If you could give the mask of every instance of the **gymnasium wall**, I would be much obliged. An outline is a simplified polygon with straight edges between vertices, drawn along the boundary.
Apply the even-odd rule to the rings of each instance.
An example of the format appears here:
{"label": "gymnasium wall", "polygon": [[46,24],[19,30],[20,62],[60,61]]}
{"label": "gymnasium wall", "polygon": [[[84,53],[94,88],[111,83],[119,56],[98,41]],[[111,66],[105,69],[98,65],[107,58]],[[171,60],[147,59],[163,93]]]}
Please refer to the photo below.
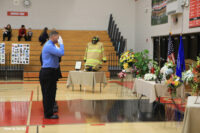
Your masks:
{"label": "gymnasium wall", "polygon": [[[172,30],[172,34],[178,34],[181,32],[182,26],[182,16],[183,18],[183,33],[189,33],[196,32],[200,32],[200,28],[189,28],[189,7],[184,8],[184,12],[183,15],[179,15],[178,18],[178,23],[176,24],[173,23],[172,18],[170,15],[168,18],[168,22],[169,23],[156,26],[151,26],[151,0],[137,0],[136,3],[136,17],[135,15],[136,20],[135,43],[135,49],[138,51],[140,51],[144,49],[149,49],[151,57],[153,57],[153,46],[151,38],[153,36],[169,35],[170,26]],[[147,13],[146,11],[147,8]]]}
{"label": "gymnasium wall", "polygon": [[[17,5],[13,5],[13,0],[0,0],[0,28],[1,28],[9,23],[11,24],[13,28],[20,28],[20,24],[25,24],[27,28],[30,27],[34,29],[41,29],[45,26],[49,27],[49,29],[54,28],[58,29],[73,30],[107,30],[109,18],[110,13],[112,13],[121,31],[125,38],[127,38],[128,48],[134,48],[135,36],[135,0],[31,0],[32,4],[28,9],[23,6],[23,0],[19,0],[21,4]],[[7,16],[7,11],[28,11],[29,15],[28,17],[15,17]]]}

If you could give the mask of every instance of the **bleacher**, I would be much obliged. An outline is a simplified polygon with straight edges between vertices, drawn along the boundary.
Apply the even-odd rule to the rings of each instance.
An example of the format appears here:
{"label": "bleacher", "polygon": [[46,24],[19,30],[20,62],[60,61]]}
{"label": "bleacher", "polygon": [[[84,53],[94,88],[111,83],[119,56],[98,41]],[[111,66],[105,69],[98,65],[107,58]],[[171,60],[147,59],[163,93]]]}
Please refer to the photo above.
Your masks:
{"label": "bleacher", "polygon": [[[68,75],[68,71],[74,70],[76,60],[77,61],[82,61],[82,71],[84,68],[84,63],[83,61],[85,49],[87,45],[87,43],[91,40],[93,36],[99,36],[102,43],[103,41],[104,45],[105,53],[107,55],[111,53],[115,53],[115,50],[112,44],[107,32],[105,31],[81,31],[75,30],[77,31],[69,30],[58,30],[63,39],[65,47],[65,55],[62,57],[61,68],[63,78],[60,80],[66,80]],[[17,38],[18,34],[18,30],[14,29],[12,32],[12,36],[11,41],[5,41],[6,47],[6,53],[11,53],[11,44],[13,43],[30,44],[30,64],[28,65],[24,65],[24,80],[27,81],[35,81],[39,80],[39,71],[41,67],[40,64],[40,55],[42,48],[39,41],[38,40],[40,34],[41,34],[42,30],[32,30],[33,34],[32,41],[30,42],[25,42],[23,38],[22,41],[18,42]],[[103,64],[103,68],[100,70],[106,72],[106,76],[109,78],[110,74],[108,70],[108,62]],[[0,37],[2,40],[2,30],[0,33]]]}

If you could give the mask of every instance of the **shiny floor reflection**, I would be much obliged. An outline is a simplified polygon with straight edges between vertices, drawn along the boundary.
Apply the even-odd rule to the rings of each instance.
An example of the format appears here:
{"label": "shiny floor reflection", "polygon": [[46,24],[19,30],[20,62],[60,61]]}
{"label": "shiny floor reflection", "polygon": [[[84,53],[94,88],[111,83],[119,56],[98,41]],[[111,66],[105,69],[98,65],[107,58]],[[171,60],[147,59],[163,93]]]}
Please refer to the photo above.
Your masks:
{"label": "shiny floor reflection", "polygon": [[[62,101],[58,101],[59,109],[58,115],[61,117],[57,120],[50,120],[44,119],[42,101],[33,101],[32,104],[30,118],[30,125],[48,125],[57,124],[92,123],[99,123],[120,122],[131,122],[154,121],[169,121],[173,120],[180,121],[183,119],[183,114],[179,111],[172,108],[167,109],[164,104],[160,104],[156,102],[152,103],[149,103],[149,100],[145,99],[140,100],[136,99],[134,100],[76,100]],[[26,125],[27,121],[28,114],[29,108],[29,102],[1,102],[0,105],[0,126],[7,126]]]}
{"label": "shiny floor reflection", "polygon": [[[84,100],[86,101],[68,101],[68,104],[70,111],[76,112],[80,112],[86,116],[86,118],[97,118],[92,121],[91,119],[91,122],[125,122],[144,121],[161,121],[165,120],[165,112],[161,108],[159,109],[156,107],[157,105],[149,103],[149,100],[102,100],[88,101]],[[154,109],[157,108],[157,110]]]}
{"label": "shiny floor reflection", "polygon": [[[176,120],[181,121],[184,115],[180,113],[181,112],[175,110],[170,112],[170,114],[166,114],[166,112],[168,112],[163,104],[153,103],[149,103],[149,100],[144,99],[140,100],[136,99],[134,100],[76,100],[62,101],[58,101],[59,109],[59,113],[57,114],[61,117],[57,120],[47,120],[43,118],[43,111],[42,102],[36,102],[36,101],[32,103],[32,107],[30,123],[32,125],[40,125],[63,124],[86,123],[98,123],[121,122],[131,122],[154,121],[167,121]],[[170,116],[172,118],[169,119],[165,119]]]}
{"label": "shiny floor reflection", "polygon": [[86,87],[84,91],[80,92],[78,85],[73,92],[70,88],[66,90],[66,83],[59,83],[56,99],[59,105],[59,112],[60,120],[47,120],[43,119],[42,96],[40,86],[38,83],[26,82],[28,83],[14,83],[16,82],[8,83],[0,83],[0,133],[37,133],[35,132],[44,133],[63,133],[63,131],[71,133],[111,133],[109,132],[118,133],[158,133],[181,133],[182,124],[181,120],[184,112],[184,104],[183,106],[178,98],[176,102],[180,111],[176,111],[176,108],[171,103],[170,98],[161,98],[160,100],[163,105],[157,104],[156,103],[150,104],[148,100],[145,97],[139,102],[138,98],[131,90],[133,83],[127,83],[122,85],[119,81],[109,81],[108,85],[99,93],[98,85],[95,93],[90,92],[91,88]]}
{"label": "shiny floor reflection", "polygon": [[0,126],[18,126],[16,125],[20,126],[28,124],[27,123],[28,114],[29,108],[29,102],[23,102],[20,101],[16,102],[0,102]]}

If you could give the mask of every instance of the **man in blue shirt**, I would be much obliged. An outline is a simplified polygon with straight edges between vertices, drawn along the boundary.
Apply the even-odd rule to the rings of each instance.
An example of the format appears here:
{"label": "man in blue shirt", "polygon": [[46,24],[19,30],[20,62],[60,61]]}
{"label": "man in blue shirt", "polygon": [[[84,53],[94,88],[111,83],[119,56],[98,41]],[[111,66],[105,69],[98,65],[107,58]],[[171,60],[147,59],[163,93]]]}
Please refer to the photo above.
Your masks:
{"label": "man in blue shirt", "polygon": [[[42,51],[42,63],[43,61],[42,67],[40,71],[40,75],[39,77],[40,79],[40,83],[42,91],[43,99],[44,117],[47,119],[57,119],[59,118],[58,115],[54,115],[55,112],[53,111],[55,100],[56,90],[57,70],[59,67],[59,57],[63,56],[64,54],[64,47],[62,39],[59,35],[59,33],[55,31],[52,31],[49,36],[49,39],[45,44]],[[61,48],[56,47],[55,43],[59,43],[60,47]]]}

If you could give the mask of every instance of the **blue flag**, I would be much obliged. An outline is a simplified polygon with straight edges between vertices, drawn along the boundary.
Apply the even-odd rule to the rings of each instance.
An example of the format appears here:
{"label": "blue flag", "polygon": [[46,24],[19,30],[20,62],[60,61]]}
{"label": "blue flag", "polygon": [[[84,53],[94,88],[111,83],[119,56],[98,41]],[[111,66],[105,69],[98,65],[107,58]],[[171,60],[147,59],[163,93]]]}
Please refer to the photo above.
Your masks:
{"label": "blue flag", "polygon": [[182,72],[185,71],[185,61],[184,52],[184,48],[182,40],[182,36],[180,36],[180,43],[179,48],[177,61],[176,74],[178,77],[182,78]]}

